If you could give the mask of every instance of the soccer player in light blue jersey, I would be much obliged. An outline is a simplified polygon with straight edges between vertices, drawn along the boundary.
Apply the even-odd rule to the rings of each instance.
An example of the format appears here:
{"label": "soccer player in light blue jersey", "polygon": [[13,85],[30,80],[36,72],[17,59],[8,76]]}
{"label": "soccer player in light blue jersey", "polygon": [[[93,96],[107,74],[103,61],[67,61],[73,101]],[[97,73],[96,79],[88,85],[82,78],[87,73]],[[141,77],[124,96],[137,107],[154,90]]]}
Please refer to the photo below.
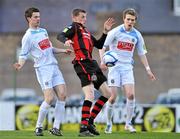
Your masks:
{"label": "soccer player in light blue jersey", "polygon": [[34,62],[34,66],[36,73],[37,78],[40,85],[44,94],[44,100],[41,105],[39,111],[38,119],[36,124],[35,135],[39,136],[43,136],[43,122],[47,114],[55,95],[57,96],[57,100],[55,106],[55,118],[54,122],[53,127],[54,128],[50,129],[50,133],[57,136],[62,136],[62,132],[59,129],[62,122],[65,109],[66,87],[64,79],[62,74],[60,70],[59,71],[58,63],[54,55],[54,54],[63,53],[70,54],[72,51],[69,49],[64,49],[54,48],[51,43],[48,36],[46,29],[42,28],[39,27],[40,23],[40,13],[39,9],[35,8],[31,7],[33,8],[28,8],[25,12],[25,17],[28,23],[29,27],[26,32],[22,39],[22,48],[21,53],[20,53],[18,62],[14,64],[14,68],[19,71],[24,65],[29,54],[33,57]]}
{"label": "soccer player in light blue jersey", "polygon": [[127,130],[131,132],[136,132],[136,130],[132,125],[131,121],[134,113],[135,103],[135,93],[133,69],[133,54],[135,49],[137,49],[138,54],[142,63],[144,66],[147,73],[149,77],[152,81],[157,80],[152,72],[147,60],[146,55],[147,51],[145,45],[144,40],[141,34],[134,26],[136,22],[137,18],[137,14],[135,10],[129,8],[123,11],[123,18],[124,24],[118,26],[110,31],[107,36],[103,49],[100,50],[101,65],[101,69],[105,70],[108,68],[107,67],[103,62],[102,58],[105,51],[108,46],[110,50],[111,50],[117,53],[118,57],[118,61],[115,66],[109,68],[108,77],[108,84],[110,87],[112,92],[111,96],[108,101],[107,106],[107,126],[105,130],[105,133],[111,133],[112,131],[112,118],[113,112],[112,114],[113,105],[117,96],[118,88],[122,87],[125,93],[127,99],[126,104],[127,114],[125,126],[125,130]]}

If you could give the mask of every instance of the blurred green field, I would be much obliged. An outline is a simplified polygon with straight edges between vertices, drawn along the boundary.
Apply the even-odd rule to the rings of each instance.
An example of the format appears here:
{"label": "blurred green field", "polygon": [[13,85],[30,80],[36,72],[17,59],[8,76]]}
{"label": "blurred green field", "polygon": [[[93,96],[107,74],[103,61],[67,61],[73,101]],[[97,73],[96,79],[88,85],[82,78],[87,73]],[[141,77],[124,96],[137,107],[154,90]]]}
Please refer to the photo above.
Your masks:
{"label": "blurred green field", "polygon": [[139,132],[135,134],[131,134],[127,132],[115,132],[111,134],[107,134],[101,133],[101,135],[100,136],[92,137],[78,137],[78,132],[73,132],[75,131],[70,132],[68,131],[63,132],[64,136],[60,137],[54,136],[49,134],[48,131],[44,131],[44,136],[40,137],[35,136],[33,131],[0,131],[0,139],[38,139],[53,139],[57,138],[66,139],[81,139],[86,138],[86,139],[90,138],[101,139],[179,139],[180,137],[180,133],[166,133],[148,132]]}

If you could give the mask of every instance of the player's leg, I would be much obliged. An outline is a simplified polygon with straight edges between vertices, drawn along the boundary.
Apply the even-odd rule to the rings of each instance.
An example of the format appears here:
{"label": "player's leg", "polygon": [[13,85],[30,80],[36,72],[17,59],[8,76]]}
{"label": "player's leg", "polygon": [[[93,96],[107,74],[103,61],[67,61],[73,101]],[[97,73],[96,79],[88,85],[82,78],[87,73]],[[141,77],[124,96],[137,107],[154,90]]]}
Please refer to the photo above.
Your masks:
{"label": "player's leg", "polygon": [[94,124],[94,120],[97,116],[103,107],[104,105],[107,101],[111,94],[110,88],[108,87],[106,83],[107,79],[102,72],[98,65],[96,61],[94,61],[94,63],[96,66],[96,71],[94,71],[94,75],[96,75],[96,80],[93,80],[94,87],[95,87],[98,91],[99,89],[102,94],[95,103],[91,111],[90,116],[91,114],[89,121],[89,128],[90,132],[91,132],[95,135],[99,135],[99,134],[98,130],[97,132]]}
{"label": "player's leg", "polygon": [[51,81],[52,74],[51,70],[49,66],[45,66],[47,67],[36,68],[36,73],[37,79],[41,87],[44,94],[44,100],[41,105],[39,111],[38,117],[36,125],[35,134],[38,136],[42,136],[43,134],[43,122],[48,112],[48,110],[53,100],[54,96],[52,86],[52,79]]}
{"label": "player's leg", "polygon": [[115,102],[117,96],[117,92],[118,88],[119,87],[121,86],[120,77],[120,75],[118,67],[111,67],[113,68],[109,69],[108,76],[108,85],[110,86],[111,92],[111,96],[108,101],[106,107],[107,122],[105,130],[105,133],[111,133],[112,131],[112,123],[113,109],[113,105]]}
{"label": "player's leg", "polygon": [[134,85],[132,84],[126,84],[128,85],[124,85],[124,87],[123,87],[127,98],[126,107],[127,114],[125,126],[125,130],[129,130],[131,132],[136,132],[136,131],[132,125],[132,123],[131,123],[134,113],[135,104],[134,93]]}
{"label": "player's leg", "polygon": [[95,136],[89,131],[88,127],[89,125],[88,123],[90,116],[90,111],[92,104],[93,99],[94,101],[94,85],[92,83],[91,76],[89,72],[90,71],[93,69],[92,61],[87,61],[87,60],[85,61],[74,61],[74,69],[76,72],[81,82],[82,89],[85,96],[85,98],[82,107],[81,114],[81,123],[80,127],[79,136]]}
{"label": "player's leg", "polygon": [[93,99],[94,101],[94,88],[93,84],[89,84],[91,85],[87,85],[82,88],[83,91],[85,96],[85,99],[83,103],[82,109],[81,124],[79,136],[93,136],[93,135],[89,130],[89,123],[90,111],[92,104]]}
{"label": "player's leg", "polygon": [[102,97],[101,95],[95,103],[91,111],[90,115],[89,124],[89,128],[90,132],[94,134],[95,135],[100,135],[100,134],[96,129],[94,124],[94,120],[97,116],[103,107],[104,105],[107,101],[110,96],[110,90],[106,83],[105,81],[104,84],[103,82],[99,88],[100,92],[102,92]]}
{"label": "player's leg", "polygon": [[49,130],[51,134],[58,136],[62,136],[63,135],[61,129],[60,131],[60,127],[64,119],[65,109],[66,90],[66,87],[64,79],[62,74],[58,67],[59,66],[54,66],[53,82],[52,80],[52,82],[54,91],[57,97],[56,103],[55,106],[55,117],[52,129]]}
{"label": "player's leg", "polygon": [[117,87],[113,86],[110,87],[111,91],[111,96],[108,101],[106,105],[106,111],[107,121],[105,131],[105,133],[110,134],[108,133],[112,133],[112,123],[113,109],[113,105],[115,102],[117,95]]}
{"label": "player's leg", "polygon": [[131,70],[127,71],[125,71],[122,78],[123,78],[122,80],[123,84],[123,88],[127,99],[126,103],[127,117],[126,116],[125,130],[129,130],[131,132],[136,132],[135,128],[133,127],[131,121],[132,123],[133,114],[134,116],[135,102],[135,93],[134,82],[134,78],[133,71]]}
{"label": "player's leg", "polygon": [[55,110],[54,113],[55,117],[52,129],[49,130],[51,134],[58,136],[62,136],[63,135],[61,129],[60,131],[60,127],[64,119],[65,109],[65,104],[66,92],[66,88],[65,84],[61,84],[63,85],[58,85],[54,87],[54,90],[56,94],[57,98],[55,106]]}
{"label": "player's leg", "polygon": [[54,91],[51,89],[46,89],[42,91],[44,92],[44,97],[45,98],[40,107],[37,121],[36,125],[35,134],[38,136],[42,136],[43,134],[43,122],[47,114],[50,107],[51,101],[52,103],[53,99],[54,96],[52,92]]}

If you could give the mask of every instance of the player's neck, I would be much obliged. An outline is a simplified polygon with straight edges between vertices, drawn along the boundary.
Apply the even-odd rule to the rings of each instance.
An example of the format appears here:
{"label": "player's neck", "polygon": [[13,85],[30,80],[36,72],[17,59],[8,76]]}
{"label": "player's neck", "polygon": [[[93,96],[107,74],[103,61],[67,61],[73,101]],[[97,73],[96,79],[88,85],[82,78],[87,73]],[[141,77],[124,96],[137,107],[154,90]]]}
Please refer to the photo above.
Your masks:
{"label": "player's neck", "polygon": [[29,27],[31,29],[36,30],[40,27]]}
{"label": "player's neck", "polygon": [[35,30],[39,28],[39,26],[37,26],[29,25],[29,28],[34,29],[35,29]]}

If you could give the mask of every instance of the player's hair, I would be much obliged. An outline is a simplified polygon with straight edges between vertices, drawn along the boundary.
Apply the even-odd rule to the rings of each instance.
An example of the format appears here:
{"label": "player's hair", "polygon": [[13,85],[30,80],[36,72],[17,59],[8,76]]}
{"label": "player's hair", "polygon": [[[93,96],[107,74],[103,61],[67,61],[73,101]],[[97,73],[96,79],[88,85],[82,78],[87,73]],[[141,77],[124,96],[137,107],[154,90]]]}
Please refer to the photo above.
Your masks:
{"label": "player's hair", "polygon": [[39,9],[38,9],[34,7],[30,7],[32,8],[28,8],[25,12],[25,18],[27,21],[28,22],[27,18],[29,18],[27,17],[31,18],[33,13],[36,12],[40,12]]}
{"label": "player's hair", "polygon": [[130,8],[128,8],[124,10],[123,13],[123,20],[125,18],[127,14],[131,15],[136,17],[137,20],[137,14],[135,10],[136,9]]}
{"label": "player's hair", "polygon": [[82,9],[73,9],[72,14],[72,16],[78,16],[80,12],[81,13],[86,13],[86,11]]}

